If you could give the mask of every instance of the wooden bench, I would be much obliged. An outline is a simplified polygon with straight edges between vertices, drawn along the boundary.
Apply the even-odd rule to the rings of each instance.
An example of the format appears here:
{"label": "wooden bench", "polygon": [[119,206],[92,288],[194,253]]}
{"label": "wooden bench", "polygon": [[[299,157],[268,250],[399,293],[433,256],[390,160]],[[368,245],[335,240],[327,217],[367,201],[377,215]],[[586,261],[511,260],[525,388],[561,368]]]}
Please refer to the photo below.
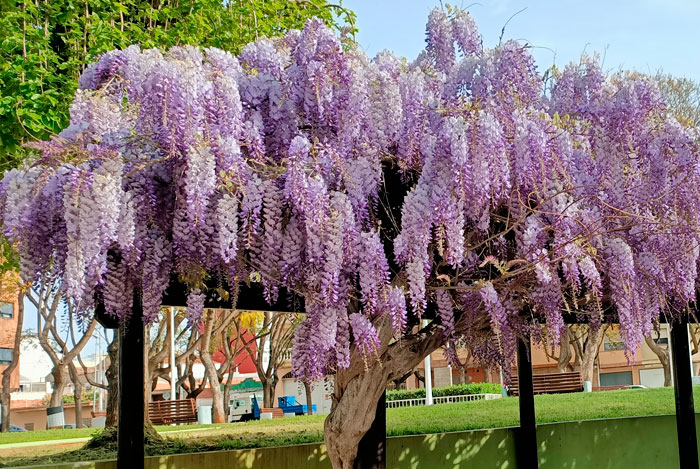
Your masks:
{"label": "wooden bench", "polygon": [[260,408],[260,412],[263,413],[268,412],[272,413],[273,418],[283,418],[284,416],[284,410],[281,408],[275,407],[277,408]]}
{"label": "wooden bench", "polygon": [[[579,371],[571,372],[548,374],[537,374],[533,375],[533,382],[534,394],[546,394],[561,393],[578,392],[583,391],[583,385]],[[518,386],[518,381],[517,372],[513,372],[512,381],[509,390],[509,394],[513,396],[517,396],[519,391]]]}
{"label": "wooden bench", "polygon": [[198,420],[196,403],[195,399],[183,399],[179,400],[174,400],[156,401],[149,403],[149,417],[153,425],[164,425],[186,423],[196,423]]}

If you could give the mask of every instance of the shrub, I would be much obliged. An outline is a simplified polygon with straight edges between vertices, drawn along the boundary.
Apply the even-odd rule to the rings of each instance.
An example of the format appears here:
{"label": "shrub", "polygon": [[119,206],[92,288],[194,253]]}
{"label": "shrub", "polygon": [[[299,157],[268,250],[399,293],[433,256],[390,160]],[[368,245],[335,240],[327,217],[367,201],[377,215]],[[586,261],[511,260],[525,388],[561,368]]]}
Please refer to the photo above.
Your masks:
{"label": "shrub", "polygon": [[[501,385],[497,383],[470,383],[468,384],[461,384],[438,388],[433,388],[433,396],[436,397],[475,394],[494,393],[501,394]],[[416,388],[418,389],[400,390],[387,390],[387,401],[411,399],[425,398],[425,388]]]}

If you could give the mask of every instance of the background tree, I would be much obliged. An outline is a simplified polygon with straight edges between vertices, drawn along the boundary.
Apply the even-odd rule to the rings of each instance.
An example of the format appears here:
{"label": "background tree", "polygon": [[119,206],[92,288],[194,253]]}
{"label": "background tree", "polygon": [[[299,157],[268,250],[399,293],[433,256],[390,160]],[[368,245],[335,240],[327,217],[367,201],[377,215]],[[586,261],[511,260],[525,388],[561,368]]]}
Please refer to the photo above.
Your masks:
{"label": "background tree", "polygon": [[588,324],[569,324],[562,335],[558,346],[550,345],[548,349],[545,339],[544,351],[547,356],[557,362],[557,366],[560,372],[575,371],[580,371],[583,381],[593,381],[594,366],[599,355],[600,348],[608,326],[607,324],[592,326]]}
{"label": "background tree", "polygon": [[[86,323],[82,323],[82,331],[76,332],[76,327],[79,320],[76,316],[75,308],[71,301],[65,299],[59,290],[48,282],[41,282],[34,288],[27,291],[26,296],[38,312],[41,321],[37,335],[42,349],[48,354],[53,366],[51,372],[53,379],[53,389],[48,403],[49,407],[57,407],[62,405],[65,388],[70,379],[74,384],[76,408],[76,422],[78,426],[82,426],[82,382],[73,361],[90,340],[98,322],[93,318]],[[65,313],[65,320],[64,335],[61,334],[60,322],[62,313]]]}
{"label": "background tree", "polygon": [[670,74],[658,73],[653,78],[657,83],[666,100],[668,107],[679,122],[686,126],[696,128],[700,123],[700,84],[692,79],[681,77],[676,77]]}
{"label": "background tree", "polygon": [[[667,387],[672,386],[672,379],[670,357],[668,347],[668,345],[665,346],[658,343],[658,339],[660,338],[660,330],[657,328],[652,335],[645,336],[645,341],[647,345],[657,357],[662,365],[664,378],[664,386]],[[696,349],[692,354],[697,352]]]}
{"label": "background tree", "polygon": [[[246,323],[234,322],[237,334],[240,338],[247,331],[255,336],[258,348],[253,352],[250,341],[244,341],[243,345],[248,354],[253,360],[259,378],[262,384],[264,400],[263,407],[270,408],[275,406],[274,397],[277,384],[279,380],[279,369],[283,363],[291,358],[292,339],[296,328],[302,317],[298,314],[276,313],[266,311],[259,313],[259,320],[254,322],[247,321],[249,327],[245,327]],[[264,357],[268,357],[266,365]]]}

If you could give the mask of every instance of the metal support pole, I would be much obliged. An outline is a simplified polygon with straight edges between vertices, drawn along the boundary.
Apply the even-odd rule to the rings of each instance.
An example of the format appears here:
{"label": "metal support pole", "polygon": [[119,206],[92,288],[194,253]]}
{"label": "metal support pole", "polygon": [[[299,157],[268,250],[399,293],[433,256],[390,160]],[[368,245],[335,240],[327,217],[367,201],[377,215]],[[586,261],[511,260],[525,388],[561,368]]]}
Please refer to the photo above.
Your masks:
{"label": "metal support pole", "polygon": [[674,383],[674,387],[679,458],[681,469],[698,469],[698,452],[692,381],[688,360],[690,360],[690,351],[688,343],[688,329],[687,317],[683,315],[678,321],[672,324],[671,331],[671,346],[673,359],[672,363]]}
{"label": "metal support pole", "polygon": [[425,370],[425,390],[426,396],[425,401],[425,405],[429,406],[433,404],[432,385],[432,378],[431,359],[430,355],[427,355],[424,360]]}
{"label": "metal support pole", "polygon": [[[429,353],[424,359],[425,379],[425,392],[426,396],[425,401],[425,405],[428,406],[433,405],[432,382],[432,378],[431,357]],[[428,324],[428,320],[423,320],[423,325],[425,328]]]}
{"label": "metal support pole", "polygon": [[521,338],[518,342],[517,356],[518,372],[520,422],[520,426],[516,440],[516,447],[517,467],[521,469],[526,468],[531,468],[536,469],[538,464],[534,394],[532,365],[529,340],[526,342]]}
{"label": "metal support pole", "polygon": [[170,400],[176,400],[177,398],[176,390],[177,374],[175,360],[175,323],[174,319],[175,315],[175,308],[170,306],[169,322],[169,326],[170,358],[169,356],[170,366],[171,395]]}
{"label": "metal support pole", "polygon": [[118,424],[118,444],[117,465],[118,469],[144,469],[144,334],[144,330],[141,297],[140,292],[135,291],[134,295],[131,315],[119,329],[120,336],[119,353],[119,401]]}
{"label": "metal support pole", "polygon": [[361,440],[358,446],[358,451],[354,465],[354,469],[386,469],[386,392],[384,392],[378,402],[375,418],[369,430]]}

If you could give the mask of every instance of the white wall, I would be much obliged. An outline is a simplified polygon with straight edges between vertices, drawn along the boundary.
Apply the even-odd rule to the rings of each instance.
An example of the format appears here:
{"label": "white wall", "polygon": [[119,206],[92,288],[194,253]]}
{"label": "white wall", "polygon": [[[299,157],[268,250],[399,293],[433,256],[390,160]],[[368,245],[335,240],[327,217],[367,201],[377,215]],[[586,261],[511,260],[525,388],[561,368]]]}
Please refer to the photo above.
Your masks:
{"label": "white wall", "polygon": [[[323,381],[315,382],[312,387],[312,404],[316,406],[317,413],[322,414],[326,414],[330,413],[332,400],[331,396],[333,389],[332,378],[327,381]],[[296,397],[296,404],[306,405],[306,394],[304,385],[300,382],[293,379],[283,379],[283,386],[285,396],[291,395]]]}
{"label": "white wall", "polygon": [[25,338],[22,342],[20,348],[19,370],[20,375],[27,378],[32,382],[40,382],[45,381],[46,376],[51,372],[52,366],[51,360],[44,350],[40,346],[38,339],[34,338]]}
{"label": "white wall", "polygon": [[651,388],[663,387],[664,383],[664,377],[663,368],[654,368],[652,369],[640,369],[639,372],[640,380],[640,384],[644,385]]}

